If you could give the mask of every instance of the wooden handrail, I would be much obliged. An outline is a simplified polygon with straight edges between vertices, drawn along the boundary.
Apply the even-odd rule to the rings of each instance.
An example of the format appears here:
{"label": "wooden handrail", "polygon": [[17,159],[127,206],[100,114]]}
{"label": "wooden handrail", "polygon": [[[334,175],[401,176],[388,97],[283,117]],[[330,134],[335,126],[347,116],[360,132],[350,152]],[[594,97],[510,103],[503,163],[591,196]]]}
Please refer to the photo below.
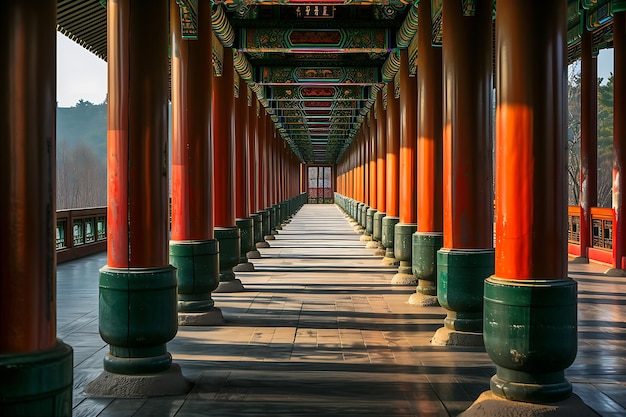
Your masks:
{"label": "wooden handrail", "polygon": [[61,263],[70,260],[101,252],[106,250],[107,207],[94,207],[92,208],[85,208],[58,210],[56,214],[56,241],[57,263]]}

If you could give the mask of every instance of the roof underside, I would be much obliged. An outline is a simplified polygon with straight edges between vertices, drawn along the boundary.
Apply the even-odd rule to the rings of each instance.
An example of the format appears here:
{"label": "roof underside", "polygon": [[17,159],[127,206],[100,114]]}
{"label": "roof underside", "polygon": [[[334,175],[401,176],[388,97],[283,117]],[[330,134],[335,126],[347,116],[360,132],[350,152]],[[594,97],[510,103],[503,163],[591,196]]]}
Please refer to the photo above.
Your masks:
{"label": "roof underside", "polygon": [[[327,0],[272,0],[266,1],[224,0],[213,6],[216,13],[224,16],[218,29],[214,18],[214,29],[224,46],[234,48],[241,65],[236,67],[242,79],[248,83],[271,115],[281,135],[300,159],[308,163],[334,163],[348,147],[372,106],[377,91],[386,83],[392,81],[398,66],[398,50],[406,47],[409,51],[410,74],[415,74],[417,51],[415,40],[418,20],[416,3],[398,0]],[[102,59],[107,60],[106,19],[105,0],[57,0],[57,29]],[[595,50],[612,47],[612,25],[613,5],[610,0],[568,0],[568,62],[578,60],[583,30],[593,31]],[[433,44],[440,44],[442,37],[440,21],[442,0],[432,0],[433,16]],[[199,0],[176,0],[187,11],[186,16],[192,16]],[[475,6],[475,0],[462,0],[461,5],[469,15]],[[185,24],[193,38],[193,18]],[[224,32],[229,32],[230,39],[224,42]]]}

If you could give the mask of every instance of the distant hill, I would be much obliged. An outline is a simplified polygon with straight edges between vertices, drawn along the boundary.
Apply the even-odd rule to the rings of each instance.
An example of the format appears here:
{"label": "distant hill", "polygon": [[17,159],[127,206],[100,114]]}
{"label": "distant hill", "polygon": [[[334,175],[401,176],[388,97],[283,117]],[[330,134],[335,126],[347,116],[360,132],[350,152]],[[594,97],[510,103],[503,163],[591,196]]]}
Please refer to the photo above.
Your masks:
{"label": "distant hill", "polygon": [[[107,142],[107,103],[95,104],[88,101],[80,100],[75,106],[67,108],[57,107],[57,144],[66,143],[70,149],[81,142],[93,150],[96,155],[106,158]],[[171,140],[171,103],[168,106],[168,139]]]}
{"label": "distant hill", "polygon": [[81,100],[73,107],[67,108],[57,107],[57,142],[60,144],[65,142],[70,149],[81,142],[93,150],[96,155],[106,158],[107,118],[107,103],[95,104]]}

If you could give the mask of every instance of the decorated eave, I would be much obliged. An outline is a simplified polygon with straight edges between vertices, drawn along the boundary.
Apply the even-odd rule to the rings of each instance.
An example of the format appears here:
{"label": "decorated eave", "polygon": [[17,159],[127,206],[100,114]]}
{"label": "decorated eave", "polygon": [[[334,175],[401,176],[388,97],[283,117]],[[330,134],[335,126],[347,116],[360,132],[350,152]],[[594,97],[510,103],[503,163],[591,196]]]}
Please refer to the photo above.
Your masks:
{"label": "decorated eave", "polygon": [[[385,81],[389,82],[399,67],[399,51],[396,40],[403,18],[413,6],[405,2],[269,2],[231,2],[225,1],[224,5],[236,34],[235,46],[237,53],[245,56],[253,68],[252,82],[261,87],[269,109],[276,117],[280,133],[304,162],[335,163],[352,140],[373,104],[376,94]],[[417,28],[405,27],[405,35],[409,38],[415,34]]]}
{"label": "decorated eave", "polygon": [[[431,16],[418,16],[418,0],[215,0],[213,10],[213,27],[215,36],[212,51],[215,72],[221,73],[223,48],[234,48],[234,66],[240,78],[256,95],[263,107],[273,120],[279,133],[301,161],[324,163],[337,161],[349,146],[374,104],[379,90],[383,88],[383,97],[392,92],[399,96],[398,74],[400,49],[408,50],[409,74],[415,75],[418,52],[417,41],[419,18],[429,18],[433,21],[432,44],[440,45],[443,39],[441,23],[443,0],[431,0]],[[626,0],[568,0],[568,63],[580,57],[582,34],[586,31],[593,33],[593,50],[612,47],[613,14],[626,9]],[[107,60],[106,0],[57,0],[57,30],[104,60]],[[207,0],[175,0],[181,11],[182,35],[191,41],[197,37],[197,18],[198,2]],[[475,0],[458,0],[466,15],[472,15],[475,10]]]}
{"label": "decorated eave", "polygon": [[98,0],[57,0],[57,30],[100,58],[106,61],[107,57],[107,13],[103,3]]}

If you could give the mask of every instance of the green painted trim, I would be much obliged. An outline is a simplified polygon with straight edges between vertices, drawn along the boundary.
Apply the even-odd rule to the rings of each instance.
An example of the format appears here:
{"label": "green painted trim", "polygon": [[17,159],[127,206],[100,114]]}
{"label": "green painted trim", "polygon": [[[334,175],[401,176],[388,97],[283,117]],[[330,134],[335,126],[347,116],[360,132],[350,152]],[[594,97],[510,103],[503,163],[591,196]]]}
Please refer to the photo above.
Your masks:
{"label": "green painted trim", "polygon": [[497,374],[491,379],[491,389],[496,395],[516,401],[535,402],[553,402],[562,400],[570,396],[572,391],[571,384],[564,378],[564,370],[572,364],[575,358],[577,349],[577,283],[571,279],[549,280],[509,280],[491,277],[485,281],[484,292],[484,337],[486,351],[497,366]]}
{"label": "green painted trim", "polygon": [[416,292],[421,294],[433,296],[437,296],[437,252],[443,245],[443,232],[417,232],[412,235],[412,269],[413,273],[419,281]]}
{"label": "green painted trim", "polygon": [[220,42],[224,47],[232,47],[235,37],[234,31],[230,23],[222,6],[218,4],[212,6],[212,23],[213,31]]}
{"label": "green painted trim", "polygon": [[240,232],[238,227],[216,227],[214,230],[214,236],[218,241],[220,246],[219,258],[220,282],[232,281],[235,280],[235,275],[231,269],[239,263],[240,255]]}
{"label": "green painted trim", "polygon": [[217,239],[202,241],[171,241],[169,246],[170,262],[177,270],[178,312],[203,312],[210,311],[214,306],[214,302],[211,297],[211,292],[215,290],[219,283],[219,245]]}
{"label": "green painted trim", "polygon": [[[180,10],[180,14],[182,37],[184,39],[198,39],[198,0],[175,0]],[[106,8],[106,3],[104,7]]]}
{"label": "green painted trim", "polygon": [[494,249],[456,249],[442,248],[437,253],[437,294],[440,305],[449,311],[444,323],[445,327],[452,330],[471,332],[482,332],[483,322],[483,281],[494,273],[495,253]]}
{"label": "green painted trim", "polygon": [[178,328],[177,305],[177,274],[175,268],[170,265],[165,267],[151,268],[133,268],[127,269],[106,267],[100,268],[100,277],[99,328],[102,339],[110,345],[110,353],[104,358],[104,369],[110,372],[124,374],[133,374],[158,372],[168,369],[171,363],[171,356],[167,353],[165,344],[175,336]]}
{"label": "green painted trim", "polygon": [[0,355],[0,415],[25,417],[38,415],[43,416],[72,416],[73,370],[73,352],[70,346],[57,339],[53,349],[25,353]]}

